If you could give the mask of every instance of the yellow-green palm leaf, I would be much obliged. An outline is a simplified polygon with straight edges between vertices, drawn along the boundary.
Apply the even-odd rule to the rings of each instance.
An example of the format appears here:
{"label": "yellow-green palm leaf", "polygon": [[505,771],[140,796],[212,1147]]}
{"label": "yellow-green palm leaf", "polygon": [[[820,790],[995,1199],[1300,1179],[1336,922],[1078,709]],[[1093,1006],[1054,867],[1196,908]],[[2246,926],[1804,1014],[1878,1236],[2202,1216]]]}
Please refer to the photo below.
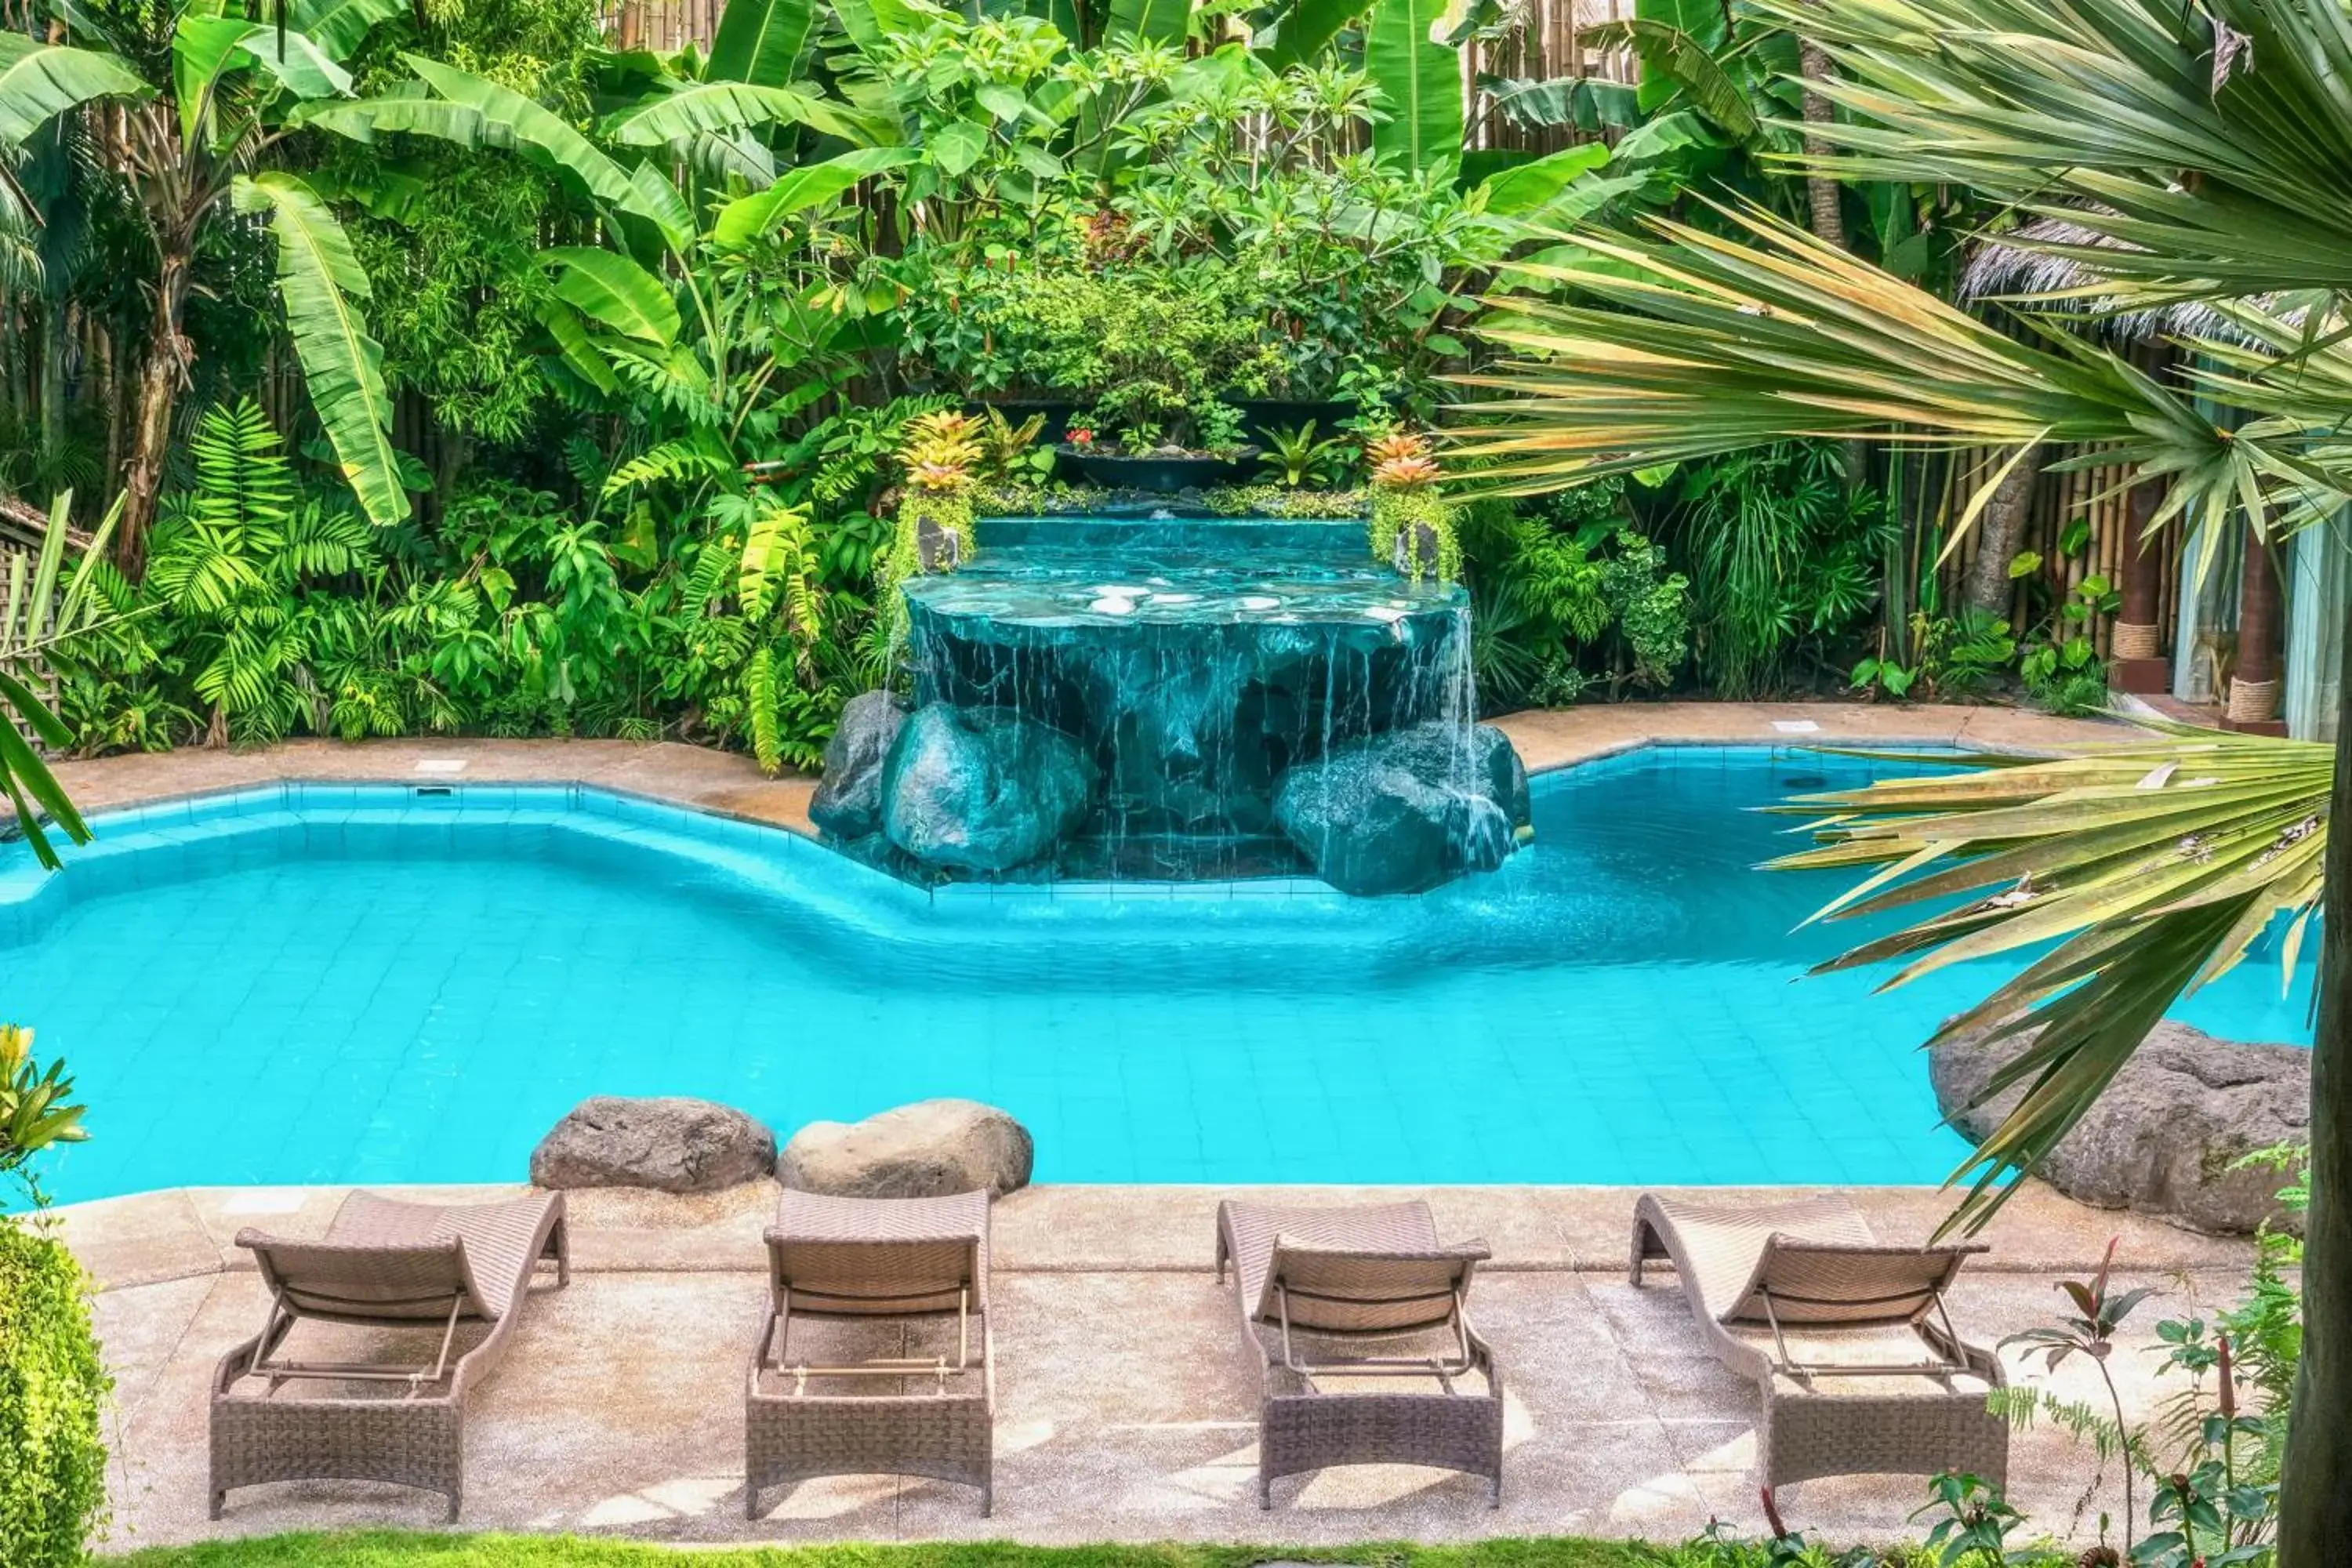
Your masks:
{"label": "yellow-green palm leaf", "polygon": [[2283,962],[2290,973],[2321,894],[2333,747],[2148,722],[2147,738],[2062,760],[2001,760],[1965,773],[1892,779],[1860,789],[1810,795],[1772,809],[1812,816],[1814,847],[1771,862],[1777,869],[1872,868],[1874,873],[1812,917],[1832,921],[1929,905],[1934,912],[1825,962],[1821,972],[1904,960],[1882,990],[1967,959],[2010,957],[2053,943],[1979,1004],[1943,1024],[1937,1042],[1990,1029],[1997,1038],[2036,1031],[2032,1041],[1990,1079],[1982,1100],[2026,1082],[2021,1102],[1956,1174],[1973,1189],[1947,1227],[1979,1228],[2006,1193],[2003,1178],[2031,1168],[2068,1131],[2174,1001],[2240,963],[2257,936],[2284,921]]}

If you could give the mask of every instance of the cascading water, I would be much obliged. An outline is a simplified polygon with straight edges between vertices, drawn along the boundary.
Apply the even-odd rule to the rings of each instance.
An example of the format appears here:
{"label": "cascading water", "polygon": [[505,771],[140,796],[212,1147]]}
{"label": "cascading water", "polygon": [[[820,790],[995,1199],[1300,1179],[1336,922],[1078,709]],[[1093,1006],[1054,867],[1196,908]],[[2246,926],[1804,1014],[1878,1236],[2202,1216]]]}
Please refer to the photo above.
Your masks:
{"label": "cascading water", "polygon": [[872,693],[845,714],[813,815],[830,838],[903,874],[935,877],[1193,879],[1317,873],[1354,892],[1412,891],[1507,856],[1527,824],[1525,775],[1500,733],[1475,724],[1467,597],[1458,587],[1407,578],[1367,558],[1361,521],[1144,516],[984,519],[975,558],[955,572],[904,583],[909,704]]}

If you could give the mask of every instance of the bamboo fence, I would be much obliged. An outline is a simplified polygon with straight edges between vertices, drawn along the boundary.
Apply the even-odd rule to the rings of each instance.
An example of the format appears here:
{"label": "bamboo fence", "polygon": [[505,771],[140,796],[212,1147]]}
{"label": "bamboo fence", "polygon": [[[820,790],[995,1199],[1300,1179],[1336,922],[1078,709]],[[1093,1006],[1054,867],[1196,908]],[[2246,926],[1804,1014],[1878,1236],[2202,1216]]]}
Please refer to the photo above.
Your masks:
{"label": "bamboo fence", "polygon": [[[2076,447],[2050,449],[2027,520],[2013,548],[2041,556],[2037,570],[2014,581],[2008,619],[2021,637],[2050,615],[2053,606],[2094,574],[2120,593],[2128,552],[2139,547],[2130,530],[2123,468],[2105,464],[2061,473],[2050,470],[2086,450]],[[1975,491],[1991,481],[2010,455],[2005,449],[1969,448],[1927,458],[1918,518],[1929,525],[1914,531],[1917,550],[1939,550]],[[2161,572],[2157,619],[2163,648],[2171,652],[2183,580],[2179,519],[2168,523],[2156,546]],[[1960,602],[1963,584],[1979,552],[1982,530],[1973,528],[1935,571],[1942,603],[1948,608]],[[2076,518],[2089,521],[2089,536],[2082,551],[2069,556],[2059,548],[2063,531]],[[2109,656],[2113,616],[2095,617],[2092,630],[2099,657]]]}

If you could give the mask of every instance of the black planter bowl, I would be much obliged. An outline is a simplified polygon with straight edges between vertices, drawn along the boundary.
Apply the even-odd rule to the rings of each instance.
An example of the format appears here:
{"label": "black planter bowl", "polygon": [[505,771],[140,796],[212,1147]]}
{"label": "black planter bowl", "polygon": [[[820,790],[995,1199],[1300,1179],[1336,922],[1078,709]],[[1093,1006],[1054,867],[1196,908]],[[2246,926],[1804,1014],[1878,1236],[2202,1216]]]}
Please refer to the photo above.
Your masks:
{"label": "black planter bowl", "polygon": [[1148,454],[1134,457],[1111,451],[1085,449],[1064,444],[1055,449],[1066,470],[1073,470],[1086,482],[1109,489],[1167,494],[1239,482],[1254,470],[1257,448],[1245,446],[1231,457]]}

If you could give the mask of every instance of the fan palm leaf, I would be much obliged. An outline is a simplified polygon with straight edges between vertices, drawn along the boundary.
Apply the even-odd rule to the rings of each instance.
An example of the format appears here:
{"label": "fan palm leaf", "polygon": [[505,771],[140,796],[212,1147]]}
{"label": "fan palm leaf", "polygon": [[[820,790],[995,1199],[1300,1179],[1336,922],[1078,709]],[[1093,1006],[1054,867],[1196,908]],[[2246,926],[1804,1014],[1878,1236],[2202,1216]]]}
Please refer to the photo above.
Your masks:
{"label": "fan palm leaf", "polygon": [[[2300,438],[2305,426],[2284,422],[2232,431],[2118,355],[2049,327],[2031,327],[2023,342],[1760,209],[1717,208],[1751,242],[1661,219],[1648,241],[1580,232],[1551,255],[1511,268],[1519,279],[1564,298],[1497,297],[1478,332],[1516,355],[1462,384],[1496,395],[1468,401],[1452,435],[1458,456],[1479,462],[1479,482],[1518,494],[1801,437],[2024,449],[2043,442],[2103,444],[2107,460],[2171,483],[2157,527],[2183,512],[2200,525],[2260,502],[2265,483],[2293,482],[2313,498],[2286,521],[2310,521],[2339,489],[2338,468]],[[1994,472],[1961,519],[1965,528],[2006,470]],[[2205,388],[2218,399],[2237,388],[2217,376]]]}
{"label": "fan palm leaf", "polygon": [[1973,771],[1888,780],[1864,788],[1803,796],[1771,809],[1812,817],[1812,847],[1772,861],[1773,869],[1876,869],[1813,918],[1841,921],[1932,905],[1936,912],[1822,963],[1817,973],[1905,960],[1880,986],[1889,990],[1950,964],[2044,948],[2008,982],[1940,1026],[1933,1044],[1990,1030],[1994,1037],[2034,1037],[1990,1079],[1977,1104],[2026,1082],[2024,1098],[1954,1176],[1974,1185],[1947,1226],[1976,1230],[1990,1216],[2011,1177],[2032,1167],[2074,1124],[2172,1002],[2240,963],[2259,936],[2279,928],[2281,961],[2291,973],[2322,890],[2332,747],[2230,734],[2149,720],[2145,739],[2062,760],[2005,760]]}
{"label": "fan palm leaf", "polygon": [[1823,45],[1840,71],[1821,86],[1853,119],[1816,130],[1844,151],[1821,167],[1864,177],[1948,181],[2089,228],[2118,245],[2053,247],[2111,279],[2132,284],[2142,301],[2352,284],[2352,16],[2339,0],[1758,0],[1757,10]]}

